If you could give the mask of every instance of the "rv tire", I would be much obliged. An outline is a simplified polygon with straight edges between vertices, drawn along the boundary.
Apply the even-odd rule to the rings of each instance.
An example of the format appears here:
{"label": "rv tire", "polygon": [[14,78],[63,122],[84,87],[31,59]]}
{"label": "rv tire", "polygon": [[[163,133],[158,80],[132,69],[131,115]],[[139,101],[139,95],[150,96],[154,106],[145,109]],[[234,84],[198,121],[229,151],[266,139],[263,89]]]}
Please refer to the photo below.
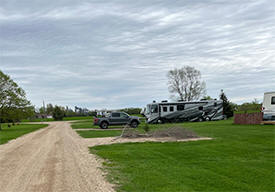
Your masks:
{"label": "rv tire", "polygon": [[198,120],[199,122],[203,122],[204,120],[201,116]]}
{"label": "rv tire", "polygon": [[205,116],[205,121],[210,121],[211,119],[211,118],[207,116],[206,118]]}

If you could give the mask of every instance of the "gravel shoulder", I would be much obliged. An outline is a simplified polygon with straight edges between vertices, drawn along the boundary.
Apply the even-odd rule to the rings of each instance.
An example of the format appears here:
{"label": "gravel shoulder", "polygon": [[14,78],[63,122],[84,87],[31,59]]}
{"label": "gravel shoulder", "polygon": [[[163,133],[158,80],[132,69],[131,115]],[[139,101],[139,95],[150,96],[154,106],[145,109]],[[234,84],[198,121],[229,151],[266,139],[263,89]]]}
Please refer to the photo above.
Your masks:
{"label": "gravel shoulder", "polygon": [[1,192],[32,192],[69,191],[80,192],[103,191],[114,191],[111,184],[106,181],[102,172],[99,168],[101,164],[100,160],[93,155],[89,153],[86,143],[75,131],[70,128],[70,124],[67,122],[47,122],[48,127],[23,136],[6,144],[0,146],[0,186]]}

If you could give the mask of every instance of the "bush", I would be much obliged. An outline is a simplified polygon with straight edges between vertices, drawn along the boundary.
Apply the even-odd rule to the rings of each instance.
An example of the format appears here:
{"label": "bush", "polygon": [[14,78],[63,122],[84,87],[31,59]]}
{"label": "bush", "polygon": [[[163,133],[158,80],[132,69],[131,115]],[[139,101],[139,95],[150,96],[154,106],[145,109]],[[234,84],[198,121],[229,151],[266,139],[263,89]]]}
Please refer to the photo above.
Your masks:
{"label": "bush", "polygon": [[55,106],[53,112],[53,116],[54,120],[58,120],[56,121],[60,120],[63,120],[64,114],[64,113],[60,107],[59,106]]}
{"label": "bush", "polygon": [[148,133],[150,129],[148,124],[147,123],[143,126],[143,130],[147,133]]}

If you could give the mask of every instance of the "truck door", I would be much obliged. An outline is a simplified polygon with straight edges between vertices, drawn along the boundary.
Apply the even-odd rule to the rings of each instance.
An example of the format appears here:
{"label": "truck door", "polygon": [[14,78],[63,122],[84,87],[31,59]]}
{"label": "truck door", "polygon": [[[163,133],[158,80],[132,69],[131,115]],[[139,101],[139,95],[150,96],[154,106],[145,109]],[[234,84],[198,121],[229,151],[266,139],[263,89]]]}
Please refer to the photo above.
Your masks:
{"label": "truck door", "polygon": [[127,124],[129,121],[129,116],[125,113],[121,113],[120,116],[120,123],[123,124]]}
{"label": "truck door", "polygon": [[111,113],[110,119],[109,120],[111,125],[116,125],[120,124],[120,113]]}

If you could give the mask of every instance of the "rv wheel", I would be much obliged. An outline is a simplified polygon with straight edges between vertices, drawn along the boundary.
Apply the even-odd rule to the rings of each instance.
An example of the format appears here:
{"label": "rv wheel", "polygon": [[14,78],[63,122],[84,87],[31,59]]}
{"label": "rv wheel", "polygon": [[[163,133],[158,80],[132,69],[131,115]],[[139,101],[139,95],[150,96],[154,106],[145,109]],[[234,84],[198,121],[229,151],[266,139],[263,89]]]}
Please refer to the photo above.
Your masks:
{"label": "rv wheel", "polygon": [[201,117],[197,120],[200,122],[204,121],[203,120],[203,118]]}
{"label": "rv wheel", "polygon": [[205,119],[206,121],[210,121],[211,120],[210,117],[207,116]]}
{"label": "rv wheel", "polygon": [[165,123],[165,119],[159,119],[157,122],[157,123],[164,124]]}

